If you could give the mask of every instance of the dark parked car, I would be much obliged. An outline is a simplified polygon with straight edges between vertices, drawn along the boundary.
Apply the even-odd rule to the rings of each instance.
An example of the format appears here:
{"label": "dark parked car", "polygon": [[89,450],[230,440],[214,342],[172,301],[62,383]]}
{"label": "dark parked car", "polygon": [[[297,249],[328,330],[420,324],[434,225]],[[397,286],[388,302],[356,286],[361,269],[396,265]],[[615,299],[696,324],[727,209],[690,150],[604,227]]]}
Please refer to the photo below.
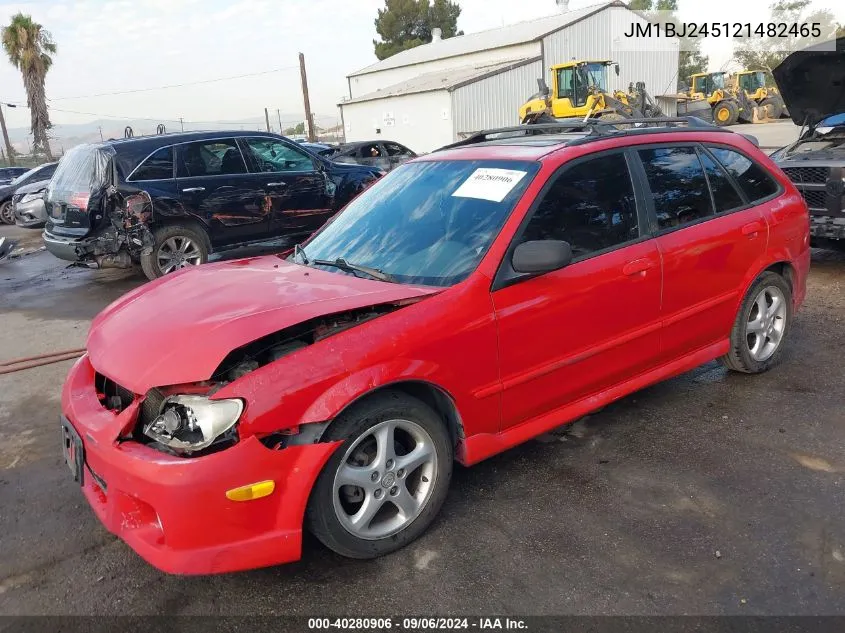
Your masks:
{"label": "dark parked car", "polygon": [[792,119],[802,130],[797,141],[775,152],[771,156],[794,183],[804,198],[809,208],[812,246],[845,248],[845,98],[842,88],[845,77],[845,37],[836,40],[836,50],[820,50],[818,45],[789,55],[773,72]]}
{"label": "dark parked car", "polygon": [[299,142],[299,145],[307,149],[312,153],[325,157],[330,157],[337,152],[337,147],[332,145],[314,142],[315,143],[307,142]]}
{"label": "dark parked car", "polygon": [[0,168],[0,185],[8,184],[17,177],[27,172],[30,169],[26,167],[8,167],[4,168]]}
{"label": "dark parked car", "polygon": [[368,141],[345,144],[338,147],[336,152],[329,157],[335,162],[360,164],[374,166],[388,171],[418,155],[399,143],[388,141]]}
{"label": "dark parked car", "polygon": [[175,133],[76,146],[66,154],[45,196],[48,219],[43,238],[48,250],[61,259],[107,267],[128,267],[138,261],[150,280],[185,266],[203,264],[212,252],[281,237],[301,239],[322,226],[335,212],[385,172],[373,167],[336,164],[313,154],[286,138],[268,133],[240,131]]}
{"label": "dark parked car", "polygon": [[10,184],[4,186],[0,186],[0,222],[8,224],[15,224],[13,206],[13,196],[18,189],[26,185],[36,182],[51,179],[56,169],[58,162],[52,162],[43,164],[37,167],[28,170],[16,178]]}
{"label": "dark parked car", "polygon": [[44,200],[44,195],[50,180],[46,179],[28,184],[19,188],[13,196],[13,207],[15,222],[19,227],[35,229],[45,227],[47,217]]}

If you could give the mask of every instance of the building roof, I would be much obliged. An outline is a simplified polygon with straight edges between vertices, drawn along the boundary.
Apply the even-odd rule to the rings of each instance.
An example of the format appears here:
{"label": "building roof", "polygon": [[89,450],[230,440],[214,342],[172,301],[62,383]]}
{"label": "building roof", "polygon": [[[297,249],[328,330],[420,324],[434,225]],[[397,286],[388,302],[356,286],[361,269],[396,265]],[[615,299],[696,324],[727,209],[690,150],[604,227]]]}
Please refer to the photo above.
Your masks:
{"label": "building roof", "polygon": [[418,46],[401,52],[350,74],[349,77],[357,76],[420,63],[540,40],[547,35],[588,17],[611,6],[627,6],[618,0],[612,0],[582,8],[502,27],[445,39]]}
{"label": "building roof", "polygon": [[543,59],[539,56],[531,58],[525,58],[483,65],[472,65],[430,72],[354,98],[340,103],[342,105],[418,93],[442,90],[452,90],[487,77],[495,75]]}

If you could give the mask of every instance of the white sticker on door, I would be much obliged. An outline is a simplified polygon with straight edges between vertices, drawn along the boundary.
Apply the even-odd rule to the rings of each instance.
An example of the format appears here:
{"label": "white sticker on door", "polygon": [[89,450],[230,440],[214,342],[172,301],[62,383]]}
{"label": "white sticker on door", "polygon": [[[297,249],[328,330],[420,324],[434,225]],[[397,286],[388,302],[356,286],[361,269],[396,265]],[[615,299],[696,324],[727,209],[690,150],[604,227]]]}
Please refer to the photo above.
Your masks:
{"label": "white sticker on door", "polygon": [[504,198],[521,180],[528,173],[523,171],[492,168],[478,168],[451,196],[483,199],[500,203]]}

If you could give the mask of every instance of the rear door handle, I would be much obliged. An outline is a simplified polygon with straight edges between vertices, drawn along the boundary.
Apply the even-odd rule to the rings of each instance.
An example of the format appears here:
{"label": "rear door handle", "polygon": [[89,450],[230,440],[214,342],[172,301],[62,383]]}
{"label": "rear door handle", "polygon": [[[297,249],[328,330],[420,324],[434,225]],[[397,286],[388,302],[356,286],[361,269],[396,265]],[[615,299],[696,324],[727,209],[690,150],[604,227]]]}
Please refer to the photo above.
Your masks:
{"label": "rear door handle", "polygon": [[184,193],[190,193],[201,192],[205,191],[205,187],[191,187],[182,189],[183,194]]}
{"label": "rear door handle", "polygon": [[629,262],[623,266],[623,273],[628,276],[632,276],[641,273],[645,273],[650,269],[656,267],[657,263],[650,259],[644,258],[643,259],[639,259]]}
{"label": "rear door handle", "polygon": [[757,221],[746,224],[741,229],[742,234],[751,238],[756,237],[757,234],[763,230],[763,226],[761,222]]}
{"label": "rear door handle", "polygon": [[287,183],[283,182],[270,182],[265,184],[267,187],[271,187],[278,188],[287,186]]}

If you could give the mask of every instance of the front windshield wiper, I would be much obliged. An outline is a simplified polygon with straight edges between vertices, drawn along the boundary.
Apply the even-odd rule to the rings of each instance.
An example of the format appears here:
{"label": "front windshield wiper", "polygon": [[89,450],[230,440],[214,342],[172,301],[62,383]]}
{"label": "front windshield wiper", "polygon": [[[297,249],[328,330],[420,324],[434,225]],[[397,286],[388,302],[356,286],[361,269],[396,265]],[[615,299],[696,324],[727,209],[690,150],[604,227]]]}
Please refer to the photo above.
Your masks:
{"label": "front windshield wiper", "polygon": [[301,256],[302,261],[304,265],[308,265],[309,261],[301,244],[297,243],[294,247],[294,260],[297,256]]}
{"label": "front windshield wiper", "polygon": [[317,259],[310,261],[311,264],[335,267],[350,272],[361,272],[375,279],[392,283],[398,282],[390,275],[378,269],[366,266],[349,263],[343,257],[333,260]]}

